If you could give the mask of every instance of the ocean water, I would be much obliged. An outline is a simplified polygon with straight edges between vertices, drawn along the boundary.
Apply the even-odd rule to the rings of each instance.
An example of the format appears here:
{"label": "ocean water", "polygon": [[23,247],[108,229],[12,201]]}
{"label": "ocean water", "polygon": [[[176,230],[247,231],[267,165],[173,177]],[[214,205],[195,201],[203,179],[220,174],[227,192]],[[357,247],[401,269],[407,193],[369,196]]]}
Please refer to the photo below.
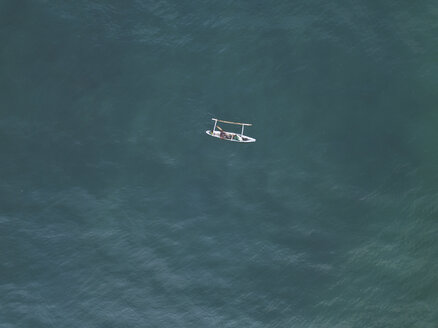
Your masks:
{"label": "ocean water", "polygon": [[[438,327],[438,220],[437,90],[438,82],[438,6],[435,1],[329,1],[315,0],[279,1],[239,0],[232,1],[120,0],[0,0],[0,327],[306,327],[310,328],[345,327]],[[212,125],[211,117],[254,124],[245,133],[258,139],[253,145],[220,141],[204,134]]]}

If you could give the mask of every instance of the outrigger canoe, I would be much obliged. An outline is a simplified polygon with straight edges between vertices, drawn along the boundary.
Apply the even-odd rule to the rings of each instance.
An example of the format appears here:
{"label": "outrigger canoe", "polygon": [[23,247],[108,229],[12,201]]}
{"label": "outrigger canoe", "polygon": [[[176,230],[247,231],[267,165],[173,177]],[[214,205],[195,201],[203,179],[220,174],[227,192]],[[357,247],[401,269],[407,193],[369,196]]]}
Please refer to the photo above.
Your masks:
{"label": "outrigger canoe", "polygon": [[[254,138],[250,137],[243,134],[245,125],[246,126],[252,126],[252,124],[246,123],[240,123],[221,120],[214,118],[211,119],[214,121],[214,125],[213,130],[207,130],[206,133],[210,136],[229,141],[245,143],[255,142],[257,140]],[[216,124],[219,122],[228,124],[241,125],[242,129],[240,134],[232,132],[229,132],[225,131]]]}

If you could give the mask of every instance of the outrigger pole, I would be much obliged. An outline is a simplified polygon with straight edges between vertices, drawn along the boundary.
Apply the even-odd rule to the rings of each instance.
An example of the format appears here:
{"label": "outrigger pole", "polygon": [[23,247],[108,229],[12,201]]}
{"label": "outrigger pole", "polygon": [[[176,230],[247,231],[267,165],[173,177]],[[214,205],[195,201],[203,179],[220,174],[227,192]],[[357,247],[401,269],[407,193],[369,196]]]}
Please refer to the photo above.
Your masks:
{"label": "outrigger pole", "polygon": [[240,135],[242,136],[244,132],[244,127],[247,126],[252,126],[252,124],[246,123],[240,123],[228,121],[221,120],[214,118],[211,119],[215,121],[214,127],[213,130],[214,133],[217,123],[217,122],[221,122],[229,124],[241,125],[242,127],[241,133]]}
{"label": "outrigger pole", "polygon": [[246,123],[241,123],[228,121],[216,119],[217,118],[212,118],[212,120],[229,124],[241,125],[252,126],[252,124]]}

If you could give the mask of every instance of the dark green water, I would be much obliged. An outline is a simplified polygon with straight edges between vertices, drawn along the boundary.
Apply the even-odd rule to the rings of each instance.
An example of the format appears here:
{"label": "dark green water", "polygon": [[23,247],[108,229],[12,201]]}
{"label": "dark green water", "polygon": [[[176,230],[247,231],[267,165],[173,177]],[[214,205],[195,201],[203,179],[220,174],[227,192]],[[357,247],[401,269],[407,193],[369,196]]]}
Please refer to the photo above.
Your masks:
{"label": "dark green water", "polygon": [[[438,229],[437,87],[438,83],[438,5],[433,1],[232,1],[0,0],[0,327],[398,327],[436,327],[438,323],[438,246],[435,240]],[[249,145],[220,141],[204,134],[212,125],[211,117],[255,124],[245,132],[258,140]]]}

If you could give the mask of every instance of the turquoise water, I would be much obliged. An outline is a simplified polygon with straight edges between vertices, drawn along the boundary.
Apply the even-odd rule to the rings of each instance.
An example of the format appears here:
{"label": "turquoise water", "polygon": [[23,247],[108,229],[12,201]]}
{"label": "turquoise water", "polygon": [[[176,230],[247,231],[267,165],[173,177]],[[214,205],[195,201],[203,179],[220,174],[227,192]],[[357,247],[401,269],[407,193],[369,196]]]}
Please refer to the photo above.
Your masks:
{"label": "turquoise water", "polygon": [[[432,1],[417,3],[405,1],[250,1],[98,1],[0,0],[0,179],[0,327],[416,327],[435,327],[438,323],[437,242],[438,183],[437,124],[438,47],[436,41],[438,6]],[[213,125],[211,117],[254,124],[244,131],[258,141],[252,145],[220,141],[204,134]]]}

